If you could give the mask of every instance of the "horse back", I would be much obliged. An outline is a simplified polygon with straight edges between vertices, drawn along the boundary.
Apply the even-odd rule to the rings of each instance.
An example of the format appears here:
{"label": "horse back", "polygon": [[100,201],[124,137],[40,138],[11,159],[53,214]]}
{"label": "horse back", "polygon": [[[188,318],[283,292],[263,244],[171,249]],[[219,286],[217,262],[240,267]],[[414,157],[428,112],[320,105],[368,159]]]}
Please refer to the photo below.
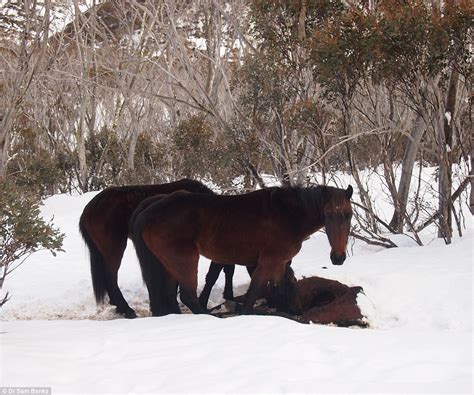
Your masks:
{"label": "horse back", "polygon": [[282,220],[275,213],[272,207],[271,190],[260,190],[248,194],[229,196],[194,194],[176,192],[164,198],[143,212],[145,226],[155,239],[164,243],[171,241],[176,244],[183,243],[193,243],[198,249],[200,254],[218,262],[227,263],[237,263],[247,265],[255,265],[262,251],[268,249],[278,250],[279,246],[285,245],[284,251],[288,251],[288,243],[293,241],[287,227],[282,224]]}
{"label": "horse back", "polygon": [[190,192],[213,194],[211,190],[201,183],[197,181],[188,179],[185,179],[170,183],[151,185],[113,186],[105,189],[95,196],[86,206],[81,217],[81,220],[105,222],[109,222],[115,225],[119,223],[123,226],[128,226],[128,222],[132,213],[144,199],[160,194],[169,194],[179,190],[186,190]]}
{"label": "horse back", "polygon": [[128,235],[128,228],[130,219],[132,214],[141,202],[150,197],[160,194],[169,194],[179,190],[186,190],[190,192],[209,194],[214,194],[211,190],[198,181],[187,179],[164,184],[150,185],[115,186],[106,188],[95,196],[85,207],[80,219],[80,229],[84,237],[91,238],[104,248],[115,249],[116,243],[125,243]]}

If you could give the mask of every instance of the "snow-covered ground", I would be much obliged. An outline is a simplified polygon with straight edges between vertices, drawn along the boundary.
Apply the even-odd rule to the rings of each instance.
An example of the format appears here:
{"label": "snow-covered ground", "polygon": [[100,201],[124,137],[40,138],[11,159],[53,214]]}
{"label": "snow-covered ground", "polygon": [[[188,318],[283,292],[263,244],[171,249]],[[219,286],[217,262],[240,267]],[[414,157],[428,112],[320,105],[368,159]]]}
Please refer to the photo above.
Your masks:
{"label": "snow-covered ground", "polygon": [[[332,266],[329,260],[329,245],[324,233],[317,233],[306,242],[292,265],[298,277],[317,275],[341,281],[349,285],[362,285],[366,295],[358,300],[372,327],[368,329],[305,325],[277,317],[248,316],[223,319],[188,314],[149,318],[147,295],[132,246],[127,249],[119,275],[119,283],[126,299],[142,318],[131,320],[121,319],[108,307],[98,310],[93,299],[87,252],[78,231],[78,220],[84,206],[95,194],[90,193],[80,196],[54,196],[46,200],[42,212],[66,233],[64,252],[54,257],[45,251],[34,254],[4,285],[13,297],[0,312],[1,386],[51,386],[54,393],[171,393],[269,393],[294,392],[472,393],[472,260],[474,230],[468,214],[466,235],[447,246],[428,229],[423,236],[426,246],[420,247],[404,235],[396,238],[399,248],[387,250],[368,246],[360,242],[351,243],[348,258],[342,267]],[[237,268],[234,280],[237,295],[245,292],[249,279],[245,269]],[[211,296],[211,303],[220,304],[224,281],[221,277]],[[202,287],[209,263],[201,258],[199,276]]]}

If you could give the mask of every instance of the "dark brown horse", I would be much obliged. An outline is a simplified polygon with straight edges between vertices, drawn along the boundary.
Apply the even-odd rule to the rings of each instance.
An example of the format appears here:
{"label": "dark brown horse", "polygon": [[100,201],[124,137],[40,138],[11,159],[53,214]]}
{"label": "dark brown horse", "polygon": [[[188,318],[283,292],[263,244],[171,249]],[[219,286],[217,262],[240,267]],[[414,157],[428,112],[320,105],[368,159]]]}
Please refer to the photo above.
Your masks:
{"label": "dark brown horse", "polygon": [[[149,294],[151,312],[153,316],[159,316],[180,313],[180,309],[177,300],[177,281],[172,277],[163,269],[162,265],[151,265],[141,264],[142,275],[144,279],[149,277],[150,281],[146,283]],[[223,295],[225,300],[233,300],[233,277],[236,266],[232,264],[222,265],[215,262],[211,262],[210,267],[206,276],[206,280],[204,288],[200,295],[199,300],[204,309],[206,309],[210,293],[221,272],[225,271],[225,286]],[[138,215],[148,207],[164,198],[168,194],[158,194],[143,200],[138,206],[132,214],[129,221],[129,226],[130,236],[135,245],[140,242],[133,234],[134,225]],[[253,273],[254,267],[248,267],[249,274]],[[159,281],[159,285],[151,286],[154,281]],[[161,291],[158,293],[153,293],[157,290]]]}
{"label": "dark brown horse", "polygon": [[136,317],[134,310],[130,308],[119,289],[117,281],[117,275],[126,246],[129,232],[129,221],[132,214],[142,200],[158,194],[168,194],[180,190],[184,190],[195,193],[214,194],[211,190],[198,181],[185,179],[175,182],[156,185],[113,187],[108,188],[99,193],[88,203],[84,209],[79,222],[80,233],[89,248],[92,280],[95,297],[98,303],[102,303],[107,293],[111,304],[115,305],[118,312],[128,318]]}
{"label": "dark brown horse", "polygon": [[133,230],[135,245],[142,269],[145,281],[156,296],[162,292],[153,288],[162,286],[163,282],[157,281],[146,275],[152,273],[150,267],[163,265],[165,272],[179,283],[182,301],[195,313],[206,312],[199,303],[196,293],[198,260],[200,255],[222,264],[229,262],[255,267],[244,306],[244,312],[249,312],[267,284],[279,283],[284,276],[286,265],[299,251],[304,240],[310,235],[325,226],[327,236],[332,248],[330,256],[332,264],[341,265],[346,257],[345,251],[350,229],[352,186],[346,190],[323,186],[307,188],[270,188],[235,196],[223,196],[176,192],[149,206],[137,216]]}

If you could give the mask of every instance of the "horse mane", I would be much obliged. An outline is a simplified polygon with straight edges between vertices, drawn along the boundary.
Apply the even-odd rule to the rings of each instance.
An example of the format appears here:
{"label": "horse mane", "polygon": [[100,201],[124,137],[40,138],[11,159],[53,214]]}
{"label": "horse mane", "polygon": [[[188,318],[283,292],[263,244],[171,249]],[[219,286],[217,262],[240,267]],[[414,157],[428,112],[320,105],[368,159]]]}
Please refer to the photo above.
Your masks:
{"label": "horse mane", "polygon": [[317,185],[316,186],[304,187],[296,187],[297,194],[301,202],[305,209],[305,210],[310,211],[315,209],[322,210],[324,206],[326,200],[322,190],[327,190],[327,186]]}
{"label": "horse mane", "polygon": [[314,186],[306,187],[297,186],[291,187],[277,187],[274,192],[275,196],[279,196],[281,201],[285,202],[289,205],[297,205],[302,208],[305,212],[309,212],[317,210],[322,212],[325,202],[325,197],[323,191],[329,187],[318,185]]}

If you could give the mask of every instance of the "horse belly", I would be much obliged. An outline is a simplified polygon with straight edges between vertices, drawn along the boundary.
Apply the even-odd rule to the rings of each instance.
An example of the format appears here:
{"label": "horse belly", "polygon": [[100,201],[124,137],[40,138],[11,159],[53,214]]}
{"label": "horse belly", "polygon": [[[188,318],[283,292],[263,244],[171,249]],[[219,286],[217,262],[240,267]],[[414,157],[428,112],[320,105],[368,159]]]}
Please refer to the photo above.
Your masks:
{"label": "horse belly", "polygon": [[217,242],[212,243],[208,242],[198,243],[200,254],[209,259],[222,264],[236,264],[248,266],[255,266],[258,261],[258,251],[250,246],[241,245],[233,243]]}

